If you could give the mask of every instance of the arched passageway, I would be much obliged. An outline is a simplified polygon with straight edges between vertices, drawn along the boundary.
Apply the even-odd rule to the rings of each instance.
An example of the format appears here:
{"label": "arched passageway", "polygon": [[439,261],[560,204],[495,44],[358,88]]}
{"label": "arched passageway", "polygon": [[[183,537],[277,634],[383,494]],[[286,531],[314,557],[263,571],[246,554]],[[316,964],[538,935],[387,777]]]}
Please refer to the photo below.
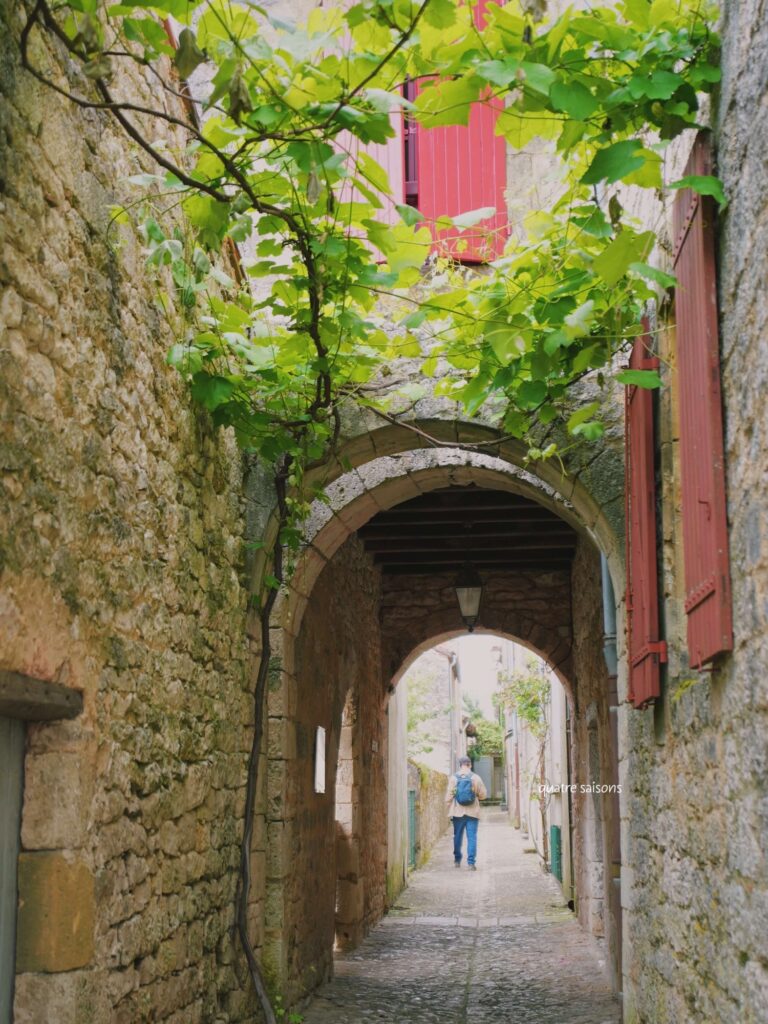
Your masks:
{"label": "arched passageway", "polygon": [[[341,923],[344,945],[356,943],[380,920],[402,883],[387,876],[387,782],[390,748],[392,697],[404,665],[433,638],[461,628],[452,582],[457,568],[468,559],[478,563],[485,585],[480,627],[512,637],[538,653],[558,672],[573,702],[574,778],[588,782],[615,778],[615,751],[611,752],[607,678],[602,652],[602,600],[598,536],[614,564],[618,558],[610,529],[580,485],[562,478],[562,493],[524,469],[496,457],[460,451],[432,449],[380,456],[342,473],[329,486],[330,504],[317,504],[308,527],[308,543],[282,604],[270,700],[265,829],[267,836],[264,959],[289,1003],[304,997],[332,974],[334,940]],[[615,948],[617,925],[607,914],[606,843],[616,810],[606,801],[576,797],[574,811],[579,824],[575,841],[577,909],[583,927]],[[343,795],[354,818],[354,842],[341,841],[337,768],[352,783]],[[325,729],[326,792],[314,791],[317,727]],[[356,740],[350,749],[350,722],[343,720],[344,708],[354,707]],[[346,897],[342,923],[336,912],[342,890]]]}

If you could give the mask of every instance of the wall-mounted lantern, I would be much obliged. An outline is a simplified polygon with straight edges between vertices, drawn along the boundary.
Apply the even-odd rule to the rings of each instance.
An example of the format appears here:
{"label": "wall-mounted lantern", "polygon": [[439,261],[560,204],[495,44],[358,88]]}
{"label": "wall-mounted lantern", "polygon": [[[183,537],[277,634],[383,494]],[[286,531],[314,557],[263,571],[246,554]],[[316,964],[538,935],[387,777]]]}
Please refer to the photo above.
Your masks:
{"label": "wall-mounted lantern", "polygon": [[461,615],[469,632],[473,632],[478,617],[482,594],[482,581],[477,571],[470,563],[466,563],[459,572],[454,585]]}

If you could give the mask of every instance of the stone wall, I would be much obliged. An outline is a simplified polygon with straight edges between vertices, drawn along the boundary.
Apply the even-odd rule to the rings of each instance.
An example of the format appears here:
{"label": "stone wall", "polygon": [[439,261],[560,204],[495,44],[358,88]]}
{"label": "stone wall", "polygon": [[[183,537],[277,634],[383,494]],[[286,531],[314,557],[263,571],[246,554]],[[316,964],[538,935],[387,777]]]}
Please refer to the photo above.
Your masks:
{"label": "stone wall", "polygon": [[[768,576],[765,509],[768,504],[768,479],[765,474],[768,300],[765,292],[768,116],[768,23],[763,3],[722,4],[723,80],[714,118],[718,169],[731,202],[719,220],[719,287],[726,471],[735,643],[733,655],[720,657],[712,673],[696,673],[687,666],[681,536],[674,523],[679,510],[674,376],[661,409],[663,488],[661,497],[664,615],[671,656],[656,711],[629,712],[628,823],[632,885],[626,894],[631,913],[629,972],[626,988],[627,1021],[660,1024],[677,1021],[753,1024],[768,1017],[768,975],[765,937],[768,933],[768,874],[764,841],[768,826],[768,717],[766,603]],[[674,337],[670,331],[663,339],[665,361],[674,364]]]}
{"label": "stone wall", "polygon": [[574,634],[573,663],[573,781],[577,788],[573,795],[574,841],[574,863],[577,913],[583,926],[598,938],[608,937],[610,948],[618,941],[606,920],[607,887],[610,883],[610,837],[613,817],[618,811],[610,794],[590,789],[617,783],[611,761],[608,675],[602,648],[603,619],[602,604],[602,589],[599,554],[589,542],[580,539],[573,565],[573,612]]}
{"label": "stone wall", "polygon": [[409,788],[416,791],[416,862],[417,868],[427,862],[435,845],[444,835],[448,826],[446,794],[448,785],[448,775],[414,761],[409,761],[408,775]]}
{"label": "stone wall", "polygon": [[[334,939],[343,946],[354,945],[384,912],[386,901],[387,809],[386,779],[387,737],[386,690],[382,683],[378,616],[380,577],[359,541],[352,537],[321,574],[310,598],[294,653],[295,704],[284,717],[270,716],[270,784],[273,792],[283,794],[279,802],[271,797],[268,833],[278,844],[270,855],[268,870],[271,896],[267,919],[271,964],[284,981],[285,1000],[295,1001],[331,975]],[[325,727],[327,738],[325,794],[314,793],[314,745],[317,726]]]}
{"label": "stone wall", "polygon": [[408,859],[408,762],[407,758],[408,704],[407,682],[402,679],[390,696],[387,707],[388,734],[387,741],[387,796],[388,812],[387,835],[387,905],[391,906],[406,884]]}
{"label": "stone wall", "polygon": [[[21,4],[0,5],[0,174],[2,197],[0,388],[0,503],[1,539],[0,666],[83,691],[84,712],[72,722],[28,726],[22,831],[16,1018],[19,1024],[164,1021],[253,1020],[234,967],[232,925],[252,682],[242,569],[242,465],[233,444],[192,407],[181,379],[164,362],[171,338],[154,300],[155,286],[145,277],[140,247],[130,234],[106,239],[111,204],[129,199],[123,179],[143,169],[133,148],[103,114],[80,111],[34,81],[17,66]],[[34,41],[35,59],[55,67],[57,60]]]}
{"label": "stone wall", "polygon": [[[482,603],[478,631],[497,632],[534,648],[567,675],[569,670],[571,638],[570,579],[568,572],[530,573],[490,573],[484,574]],[[384,671],[391,677],[395,675],[412,652],[427,640],[463,630],[454,588],[455,575],[435,574],[430,576],[397,576],[384,578],[382,594],[382,632],[385,655]]]}

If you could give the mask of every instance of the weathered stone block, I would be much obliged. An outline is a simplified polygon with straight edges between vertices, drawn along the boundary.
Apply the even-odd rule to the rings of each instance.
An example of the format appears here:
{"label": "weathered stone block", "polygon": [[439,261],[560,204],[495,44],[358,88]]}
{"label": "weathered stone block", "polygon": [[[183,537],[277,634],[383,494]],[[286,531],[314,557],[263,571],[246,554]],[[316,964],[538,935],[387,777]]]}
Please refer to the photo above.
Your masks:
{"label": "weathered stone block", "polygon": [[46,852],[32,853],[24,852],[19,856],[18,873],[19,901],[17,947],[17,971],[22,972],[53,972],[68,971],[88,965],[94,957],[94,927],[95,909],[93,876],[82,861],[69,861],[59,854]]}
{"label": "weathered stone block", "polygon": [[94,764],[82,753],[52,753],[28,754],[25,764],[25,793],[22,824],[22,843],[25,848],[31,850],[38,849],[77,848],[85,842],[88,826],[88,813],[93,785]]}
{"label": "weathered stone block", "polygon": [[25,973],[17,975],[15,983],[14,1024],[96,1024],[101,1024],[111,1018],[103,972],[77,970],[54,974]]}

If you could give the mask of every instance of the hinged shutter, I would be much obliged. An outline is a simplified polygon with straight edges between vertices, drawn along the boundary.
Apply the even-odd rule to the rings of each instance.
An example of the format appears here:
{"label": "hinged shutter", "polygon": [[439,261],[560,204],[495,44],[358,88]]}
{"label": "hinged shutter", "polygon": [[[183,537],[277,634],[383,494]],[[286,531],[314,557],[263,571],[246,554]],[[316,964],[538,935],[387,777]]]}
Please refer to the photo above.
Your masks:
{"label": "hinged shutter", "polygon": [[[655,486],[653,402],[651,390],[630,386],[625,393],[626,431],[626,464],[625,473],[627,590],[626,594],[629,670],[629,698],[638,709],[658,697],[660,692],[660,663],[666,660],[666,644],[659,639],[659,621],[656,542],[656,490]],[[635,340],[629,363],[631,369],[656,369],[659,363],[649,352],[650,337],[646,334]]]}
{"label": "hinged shutter", "polygon": [[[398,110],[390,113],[390,122],[395,134],[384,143],[364,143],[349,132],[340,133],[336,142],[336,147],[348,153],[355,161],[360,153],[364,153],[379,164],[386,174],[391,188],[390,196],[379,195],[383,208],[376,211],[375,218],[379,222],[391,225],[402,223],[400,216],[395,208],[395,204],[403,204],[405,197],[404,172],[403,119],[402,112]],[[365,202],[365,198],[355,187],[345,186],[341,193],[343,201]],[[349,164],[351,169],[354,163],[350,159]]]}
{"label": "hinged shutter", "polygon": [[[673,268],[677,278],[675,305],[680,418],[680,452],[688,650],[691,666],[698,667],[714,658],[719,653],[733,648],[721,399],[713,200],[684,189],[676,199],[674,210],[675,251]],[[702,133],[696,140],[685,174],[711,175],[711,150],[707,136]]]}
{"label": "hinged shutter", "polygon": [[[429,221],[435,221],[442,216],[453,216],[485,207],[494,207],[497,212],[493,218],[483,221],[474,229],[467,229],[459,235],[457,229],[434,231],[437,250],[466,262],[487,262],[501,255],[506,240],[508,223],[505,194],[506,184],[506,145],[503,137],[495,135],[496,118],[503,105],[499,99],[485,103],[473,103],[467,126],[454,126],[426,129],[419,125],[416,129],[416,168],[418,173],[415,204]],[[474,7],[475,22],[480,26],[484,21],[486,0],[481,0]]]}

